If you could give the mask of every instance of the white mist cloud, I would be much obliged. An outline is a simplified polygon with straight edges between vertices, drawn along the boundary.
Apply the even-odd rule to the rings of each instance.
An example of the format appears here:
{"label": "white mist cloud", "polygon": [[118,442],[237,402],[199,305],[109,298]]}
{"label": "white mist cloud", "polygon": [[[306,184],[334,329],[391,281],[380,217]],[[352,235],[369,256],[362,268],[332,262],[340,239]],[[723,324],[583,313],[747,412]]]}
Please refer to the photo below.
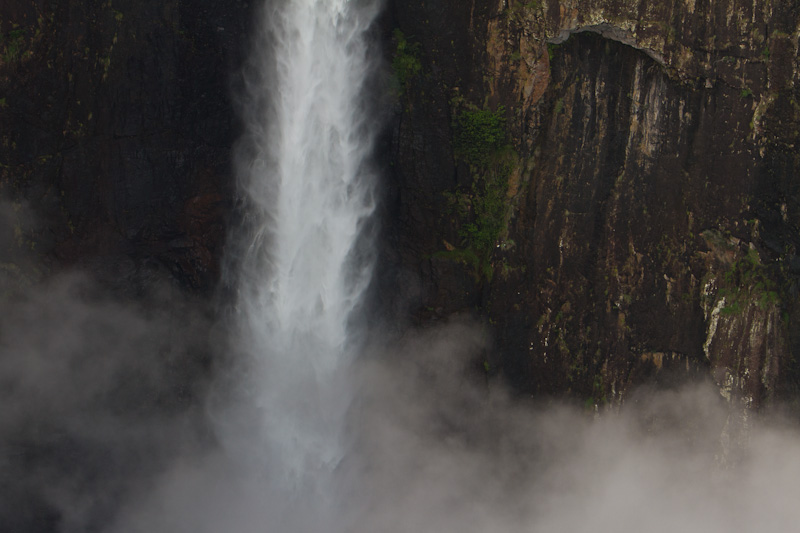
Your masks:
{"label": "white mist cloud", "polygon": [[[347,454],[329,477],[305,485],[288,487],[270,476],[270,456],[261,438],[271,430],[257,406],[241,405],[258,394],[239,389],[258,386],[257,381],[245,378],[247,366],[210,376],[207,364],[210,321],[193,303],[167,289],[140,303],[115,301],[83,276],[66,274],[21,292],[0,306],[4,317],[0,328],[0,528],[5,531],[152,533],[187,531],[206,533],[335,533],[595,531],[636,532],[794,531],[800,520],[800,438],[794,425],[740,418],[709,384],[664,391],[640,389],[618,411],[597,415],[567,406],[514,398],[497,382],[488,383],[478,364],[491,344],[484,329],[464,320],[397,338],[377,335],[349,369],[353,400],[345,424]],[[236,337],[210,345],[235,352]],[[218,361],[232,357],[218,352]]]}
{"label": "white mist cloud", "polygon": [[117,301],[85,276],[68,273],[9,293],[0,303],[0,448],[0,531],[99,531],[123,500],[143,482],[183,452],[203,446],[202,418],[195,403],[207,377],[208,318],[192,308],[194,303],[163,287],[137,303]]}
{"label": "white mist cloud", "polygon": [[512,401],[496,383],[490,387],[466,370],[480,357],[481,337],[474,325],[454,324],[406,342],[365,373],[361,434],[364,471],[358,531],[514,532],[519,531],[619,532],[658,531],[793,531],[800,518],[800,509],[792,503],[800,493],[800,437],[795,428],[751,420],[743,424],[740,412],[733,411],[710,384],[689,385],[679,390],[639,390],[617,413],[609,412],[599,416],[562,405],[534,405]]}

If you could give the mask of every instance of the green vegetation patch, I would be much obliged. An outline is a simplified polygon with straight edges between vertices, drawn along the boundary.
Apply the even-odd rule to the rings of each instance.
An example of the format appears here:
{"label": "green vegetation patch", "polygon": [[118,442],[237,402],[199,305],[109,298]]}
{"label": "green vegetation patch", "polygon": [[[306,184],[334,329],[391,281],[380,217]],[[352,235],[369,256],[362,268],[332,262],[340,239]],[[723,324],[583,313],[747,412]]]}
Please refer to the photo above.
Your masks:
{"label": "green vegetation patch", "polygon": [[495,111],[488,109],[466,109],[456,115],[454,137],[454,153],[456,158],[465,162],[475,168],[485,168],[491,163],[493,158],[508,144],[508,136],[506,131],[505,110],[502,105]]}
{"label": "green vegetation patch", "polygon": [[742,313],[747,306],[747,301],[754,301],[762,310],[773,304],[778,304],[780,301],[778,284],[768,276],[766,267],[762,264],[756,251],[750,248],[746,256],[734,262],[722,275],[722,285],[718,295],[726,298],[726,305],[720,312],[724,315],[737,315]]}
{"label": "green vegetation patch", "polygon": [[493,271],[491,260],[493,250],[507,230],[509,179],[517,165],[518,157],[510,142],[506,125],[505,110],[502,106],[496,110],[467,108],[457,113],[454,120],[454,154],[457,160],[467,164],[472,175],[471,188],[449,194],[449,202],[460,222],[459,236],[461,240],[460,248],[447,254],[471,266],[477,278],[491,279]]}
{"label": "green vegetation patch", "polygon": [[2,59],[4,63],[9,63],[14,62],[20,59],[25,45],[25,30],[17,27],[5,34],[0,33],[0,48],[2,48]]}
{"label": "green vegetation patch", "polygon": [[542,11],[542,0],[516,0],[508,9],[507,14],[510,20],[516,23],[521,23],[532,13]]}
{"label": "green vegetation patch", "polygon": [[399,29],[395,29],[393,33],[393,38],[395,47],[392,59],[392,68],[397,85],[398,94],[403,94],[410,80],[419,74],[422,69],[420,58],[421,54],[420,49],[420,44],[409,42],[404,33]]}
{"label": "green vegetation patch", "polygon": [[471,221],[462,226],[460,235],[473,249],[490,253],[495,244],[506,229],[507,198],[508,180],[514,164],[514,154],[510,149],[505,158],[487,173],[474,181],[468,200],[472,213]]}
{"label": "green vegetation patch", "polygon": [[549,43],[547,45],[549,62],[552,62],[554,58],[556,52],[559,48],[561,44]]}

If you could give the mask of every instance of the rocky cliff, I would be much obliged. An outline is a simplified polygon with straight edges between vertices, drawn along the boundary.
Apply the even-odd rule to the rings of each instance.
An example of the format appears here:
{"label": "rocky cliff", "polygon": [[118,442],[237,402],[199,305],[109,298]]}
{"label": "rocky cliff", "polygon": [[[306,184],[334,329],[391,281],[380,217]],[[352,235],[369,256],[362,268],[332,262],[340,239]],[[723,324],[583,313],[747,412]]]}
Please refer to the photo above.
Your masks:
{"label": "rocky cliff", "polygon": [[[797,319],[800,207],[797,182],[800,105],[798,55],[799,8],[792,2],[759,0],[650,2],[629,0],[393,0],[388,2],[384,33],[396,104],[386,151],[385,250],[379,283],[382,303],[398,314],[410,309],[414,323],[427,324],[464,311],[482,317],[492,328],[496,344],[481,365],[490,375],[502,375],[525,393],[569,393],[593,406],[620,402],[637,383],[710,376],[730,400],[754,407],[795,392],[799,383]],[[243,2],[176,1],[153,4],[118,0],[111,2],[19,2],[0,7],[0,190],[9,203],[2,205],[3,287],[31,281],[50,269],[78,263],[125,285],[164,273],[190,290],[211,291],[218,277],[226,214],[231,213],[231,147],[237,134],[229,83],[239,64],[249,8]]]}
{"label": "rocky cliff", "polygon": [[203,442],[206,428],[202,404],[212,363],[208,294],[215,290],[224,233],[224,217],[231,205],[231,146],[237,134],[229,89],[241,54],[247,10],[240,2],[190,1],[141,2],[121,0],[76,2],[31,0],[0,3],[0,314],[0,377],[2,473],[0,477],[0,530],[34,532],[111,530],[110,515],[140,479],[151,478],[167,457],[175,457],[193,426],[195,442]]}
{"label": "rocky cliff", "polygon": [[638,384],[710,376],[729,400],[753,408],[796,390],[798,338],[792,325],[798,318],[798,154],[800,9],[794,3],[741,0],[723,3],[700,1],[649,2],[614,0],[460,2],[411,0],[392,2],[393,54],[400,103],[393,131],[391,261],[402,266],[393,272],[411,301],[416,321],[424,324],[459,311],[484,316],[495,332],[495,349],[483,363],[487,372],[504,374],[520,391],[546,393],[569,392],[591,405],[617,404]]}

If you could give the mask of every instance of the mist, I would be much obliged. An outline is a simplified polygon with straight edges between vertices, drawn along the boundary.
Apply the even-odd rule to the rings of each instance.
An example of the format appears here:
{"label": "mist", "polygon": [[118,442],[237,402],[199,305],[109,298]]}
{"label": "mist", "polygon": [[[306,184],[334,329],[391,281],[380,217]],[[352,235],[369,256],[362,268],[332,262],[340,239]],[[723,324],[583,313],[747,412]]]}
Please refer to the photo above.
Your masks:
{"label": "mist", "polygon": [[790,531],[800,516],[792,501],[800,488],[800,444],[796,427],[746,417],[726,403],[712,384],[689,384],[679,389],[657,391],[643,386],[618,408],[596,413],[554,402],[543,403],[515,398],[499,382],[486,383],[475,369],[487,341],[476,324],[459,323],[406,337],[387,359],[365,364],[363,375],[362,449],[366,464],[364,511],[358,531],[625,531]]}
{"label": "mist", "polygon": [[0,448],[2,452],[0,511],[0,529],[7,531],[100,531],[124,498],[140,489],[139,483],[191,448],[203,447],[208,433],[203,427],[203,407],[198,401],[207,381],[209,361],[209,317],[198,303],[166,285],[151,290],[149,295],[135,302],[114,293],[85,273],[66,272],[46,276],[22,289],[9,290],[0,304],[3,319],[0,323]]}
{"label": "mist", "polygon": [[545,403],[512,395],[498,380],[487,381],[476,364],[492,343],[479,324],[466,320],[393,338],[377,333],[352,364],[353,399],[344,422],[348,450],[335,469],[323,500],[314,484],[286,489],[281,478],[270,478],[269,457],[254,457],[262,428],[253,427],[253,410],[232,407],[242,398],[229,374],[180,393],[187,380],[187,353],[197,354],[198,339],[207,339],[209,322],[168,289],[144,307],[102,297],[84,275],[60,275],[15,297],[12,314],[5,305],[0,365],[3,493],[0,523],[6,531],[217,532],[260,532],[547,531],[791,531],[800,516],[794,501],[800,485],[800,441],[796,426],[751,416],[743,420],[710,383],[663,391],[641,388],[616,409],[588,411],[552,401]]}

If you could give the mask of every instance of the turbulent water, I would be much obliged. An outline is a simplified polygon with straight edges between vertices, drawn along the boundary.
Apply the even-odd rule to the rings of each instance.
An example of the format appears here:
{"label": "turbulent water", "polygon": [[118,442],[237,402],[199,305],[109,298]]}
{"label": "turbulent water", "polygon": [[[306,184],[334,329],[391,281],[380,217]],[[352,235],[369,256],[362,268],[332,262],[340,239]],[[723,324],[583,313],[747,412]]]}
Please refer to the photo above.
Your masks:
{"label": "turbulent water", "polygon": [[241,312],[246,324],[243,342],[253,357],[255,398],[263,417],[264,445],[271,476],[287,486],[320,485],[343,455],[343,418],[350,399],[347,371],[353,349],[348,339],[348,329],[370,277],[371,260],[362,236],[373,208],[374,177],[368,166],[375,130],[363,101],[374,52],[368,52],[367,33],[377,9],[373,3],[344,0],[280,0],[266,5],[247,80],[246,119],[248,123],[239,175],[248,207],[252,232],[244,244],[238,284]]}

